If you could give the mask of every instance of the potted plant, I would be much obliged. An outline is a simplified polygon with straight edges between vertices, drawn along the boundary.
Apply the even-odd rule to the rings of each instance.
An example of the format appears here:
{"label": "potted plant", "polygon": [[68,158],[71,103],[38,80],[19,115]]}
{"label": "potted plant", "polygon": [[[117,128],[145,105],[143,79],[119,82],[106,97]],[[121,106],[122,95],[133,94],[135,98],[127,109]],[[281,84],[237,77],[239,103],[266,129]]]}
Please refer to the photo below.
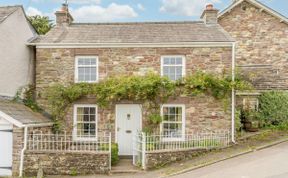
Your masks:
{"label": "potted plant", "polygon": [[244,129],[247,131],[254,132],[258,131],[260,126],[259,113],[257,111],[249,110],[245,110],[241,112],[243,112],[243,119]]}

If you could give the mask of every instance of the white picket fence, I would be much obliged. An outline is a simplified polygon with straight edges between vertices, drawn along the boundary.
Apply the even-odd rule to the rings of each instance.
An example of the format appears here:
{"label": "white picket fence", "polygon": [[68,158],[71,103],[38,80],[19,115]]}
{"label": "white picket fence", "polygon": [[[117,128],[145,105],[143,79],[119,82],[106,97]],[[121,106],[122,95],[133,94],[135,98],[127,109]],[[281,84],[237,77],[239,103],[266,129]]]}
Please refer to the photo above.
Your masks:
{"label": "white picket fence", "polygon": [[76,139],[72,135],[64,134],[66,133],[62,134],[42,133],[41,132],[37,133],[27,134],[27,145],[26,150],[31,151],[35,151],[50,152],[50,151],[57,152],[79,152],[84,153],[86,152],[105,153],[109,154],[109,164],[110,162],[109,168],[111,171],[111,147],[112,143],[111,138],[111,133],[106,133],[102,135],[98,135],[96,139],[80,139],[82,140]]}
{"label": "white picket fence", "polygon": [[146,155],[148,153],[152,153],[172,151],[196,150],[201,149],[208,149],[225,147],[229,146],[230,140],[230,131],[214,131],[212,132],[206,132],[188,133],[184,135],[177,135],[176,137],[172,137],[164,134],[149,134],[141,133],[134,135],[133,142],[133,164],[137,166],[142,166],[143,169],[145,169]]}
{"label": "white picket fence", "polygon": [[71,135],[63,134],[51,134],[35,133],[33,134],[28,134],[27,145],[27,150],[42,151],[70,151],[91,152],[108,152],[111,148],[111,135],[109,134],[104,135],[100,136],[97,136],[97,139],[84,139],[80,140],[76,139]]}

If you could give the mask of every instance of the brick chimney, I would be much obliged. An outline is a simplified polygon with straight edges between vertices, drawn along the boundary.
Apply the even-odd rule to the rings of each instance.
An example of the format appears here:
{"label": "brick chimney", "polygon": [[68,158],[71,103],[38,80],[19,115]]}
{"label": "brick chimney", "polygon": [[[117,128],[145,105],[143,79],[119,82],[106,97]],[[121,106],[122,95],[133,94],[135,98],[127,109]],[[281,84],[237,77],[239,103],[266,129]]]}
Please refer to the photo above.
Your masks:
{"label": "brick chimney", "polygon": [[210,4],[210,3],[206,5],[206,9],[204,11],[201,16],[201,20],[202,18],[204,22],[206,24],[217,24],[218,22],[217,17],[219,10],[214,8],[213,5],[214,4]]}
{"label": "brick chimney", "polygon": [[72,23],[74,19],[73,18],[69,12],[68,4],[67,3],[63,3],[61,9],[55,12],[56,18],[56,24],[59,25],[68,25]]}

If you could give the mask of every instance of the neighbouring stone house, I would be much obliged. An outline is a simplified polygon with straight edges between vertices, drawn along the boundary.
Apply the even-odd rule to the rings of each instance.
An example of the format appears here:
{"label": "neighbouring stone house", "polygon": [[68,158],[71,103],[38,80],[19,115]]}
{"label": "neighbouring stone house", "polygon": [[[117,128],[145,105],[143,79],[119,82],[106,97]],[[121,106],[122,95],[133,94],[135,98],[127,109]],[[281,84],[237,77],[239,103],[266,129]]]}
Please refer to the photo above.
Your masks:
{"label": "neighbouring stone house", "polygon": [[[256,89],[253,93],[237,93],[240,95],[237,103],[242,104],[249,104],[254,105],[258,103],[255,97],[256,96],[263,92],[271,90],[288,90],[288,83],[287,76],[288,72],[287,68],[288,64],[288,19],[276,11],[266,6],[262,3],[256,0],[235,0],[232,4],[224,10],[218,15],[219,24],[236,40],[236,65],[240,71],[250,78]],[[255,99],[250,98],[254,96]]]}
{"label": "neighbouring stone house", "polygon": [[[68,6],[64,4],[61,10],[56,12],[56,19],[57,25],[48,33],[29,43],[36,48],[36,96],[38,104],[49,111],[45,94],[49,86],[58,83],[65,85],[82,82],[96,83],[111,76],[120,75],[143,75],[151,71],[174,80],[196,72],[200,70],[219,75],[226,71],[231,71],[232,67],[234,41],[217,22],[218,10],[214,9],[212,5],[208,5],[202,16],[202,21],[180,22],[107,23],[73,23],[73,19],[68,10]],[[65,128],[68,133],[72,134],[75,141],[92,141],[104,132],[112,132],[112,141],[117,143],[119,147],[119,155],[128,156],[133,155],[133,136],[144,127],[146,118],[142,111],[142,103],[136,103],[132,101],[121,101],[107,108],[99,108],[94,97],[86,97],[72,104],[67,111],[65,119]],[[219,130],[232,131],[233,125],[230,106],[227,110],[223,107],[223,102],[215,99],[211,96],[204,96],[192,97],[183,96],[172,98],[166,103],[161,106],[161,115],[167,115],[173,119],[161,122],[160,130],[169,136],[170,141],[180,141],[186,133],[199,132],[211,132]],[[233,135],[229,140],[233,139]]]}

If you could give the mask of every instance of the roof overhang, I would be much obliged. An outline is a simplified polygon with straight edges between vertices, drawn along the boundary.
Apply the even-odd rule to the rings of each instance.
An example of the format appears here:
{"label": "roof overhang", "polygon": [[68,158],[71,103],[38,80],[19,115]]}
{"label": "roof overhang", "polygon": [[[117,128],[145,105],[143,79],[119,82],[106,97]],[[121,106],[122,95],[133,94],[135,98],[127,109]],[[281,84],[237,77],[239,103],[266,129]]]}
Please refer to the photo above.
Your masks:
{"label": "roof overhang", "polygon": [[0,117],[4,119],[10,123],[16,126],[17,127],[21,128],[28,127],[39,127],[52,126],[53,124],[52,122],[48,122],[34,123],[22,123],[15,119],[9,115],[1,111],[0,112]]}
{"label": "roof overhang", "polygon": [[112,48],[137,47],[139,48],[144,47],[232,47],[235,42],[233,41],[229,41],[227,42],[194,42],[164,43],[27,43],[27,45],[32,46],[36,46],[36,48]]}
{"label": "roof overhang", "polygon": [[250,3],[259,8],[263,11],[264,11],[270,14],[275,17],[279,18],[281,23],[282,22],[288,24],[288,20],[285,16],[270,8],[262,3],[255,0],[238,0],[238,1],[232,4],[225,9],[221,12],[218,14],[218,18],[220,18],[227,13],[228,13],[234,8],[240,4],[245,1]]}

